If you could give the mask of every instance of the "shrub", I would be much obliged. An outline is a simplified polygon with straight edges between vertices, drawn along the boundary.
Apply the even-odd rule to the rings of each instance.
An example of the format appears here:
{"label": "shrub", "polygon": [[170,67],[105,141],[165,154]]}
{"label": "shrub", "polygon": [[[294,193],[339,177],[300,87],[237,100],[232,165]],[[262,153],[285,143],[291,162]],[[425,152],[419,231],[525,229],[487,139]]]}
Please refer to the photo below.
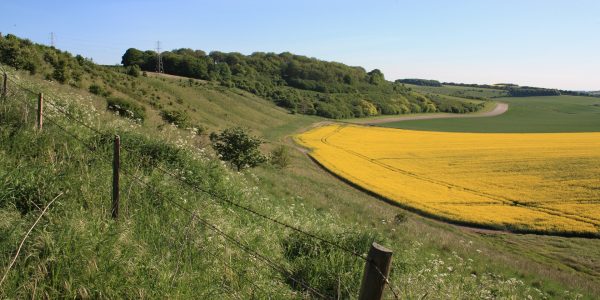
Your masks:
{"label": "shrub", "polygon": [[245,130],[240,127],[226,129],[218,134],[213,132],[210,136],[212,146],[218,154],[222,160],[230,162],[239,170],[250,167],[254,167],[266,161],[266,157],[260,153],[259,147],[263,142],[259,138],[249,135]]}
{"label": "shrub", "polygon": [[275,166],[281,169],[286,168],[289,164],[291,159],[288,148],[284,145],[280,145],[274,149],[270,154],[269,159],[269,163],[270,161],[271,165]]}
{"label": "shrub", "polygon": [[107,109],[116,112],[120,115],[124,117],[143,122],[146,116],[145,113],[145,107],[122,98],[115,97],[107,98]]}
{"label": "shrub", "polygon": [[93,94],[106,97],[110,95],[110,92],[105,89],[101,86],[97,84],[91,84],[89,88],[89,92]]}
{"label": "shrub", "polygon": [[161,116],[163,120],[171,124],[173,124],[181,128],[185,128],[189,127],[190,124],[189,117],[184,111],[178,110],[162,110],[161,112]]}
{"label": "shrub", "polygon": [[134,77],[139,77],[140,75],[141,70],[139,66],[137,65],[133,65],[128,67],[127,68],[127,74]]}
{"label": "shrub", "polygon": [[56,80],[61,83],[66,83],[70,78],[70,74],[69,69],[65,61],[60,61],[58,65],[59,66],[56,66],[52,74],[52,78]]}

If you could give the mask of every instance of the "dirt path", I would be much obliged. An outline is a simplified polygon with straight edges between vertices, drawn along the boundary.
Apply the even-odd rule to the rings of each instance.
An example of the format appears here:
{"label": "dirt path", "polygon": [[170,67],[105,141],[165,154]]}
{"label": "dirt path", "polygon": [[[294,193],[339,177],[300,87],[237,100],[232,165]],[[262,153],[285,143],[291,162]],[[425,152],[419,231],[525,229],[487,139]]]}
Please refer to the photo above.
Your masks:
{"label": "dirt path", "polygon": [[463,114],[440,113],[438,114],[420,115],[412,116],[410,115],[377,119],[365,120],[361,120],[351,121],[351,123],[370,125],[413,120],[441,119],[450,118],[469,118],[488,117],[497,116],[502,114],[508,111],[509,105],[506,103],[498,102],[496,106],[490,111],[481,113]]}

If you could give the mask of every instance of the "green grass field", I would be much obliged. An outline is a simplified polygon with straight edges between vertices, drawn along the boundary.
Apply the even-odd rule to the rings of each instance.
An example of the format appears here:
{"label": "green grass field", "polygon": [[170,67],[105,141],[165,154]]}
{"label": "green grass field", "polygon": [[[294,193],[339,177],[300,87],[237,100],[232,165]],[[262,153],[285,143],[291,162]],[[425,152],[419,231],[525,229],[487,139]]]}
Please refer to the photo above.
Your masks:
{"label": "green grass field", "polygon": [[[184,168],[197,172],[193,179],[222,194],[282,221],[363,251],[361,238],[375,239],[394,251],[392,281],[403,299],[434,298],[481,298],[492,295],[498,298],[533,298],[577,299],[580,292],[586,300],[600,296],[599,279],[600,240],[497,233],[458,227],[425,218],[388,204],[351,187],[325,172],[300,151],[292,150],[292,142],[284,138],[324,119],[287,113],[265,100],[240,91],[208,84],[191,86],[177,78],[137,78],[136,84],[151,92],[165,108],[185,110],[193,122],[206,126],[206,133],[235,125],[242,125],[266,140],[265,151],[281,143],[290,149],[291,163],[285,170],[266,165],[241,173],[229,170],[210,155],[202,154],[199,162],[183,152],[172,163],[170,154],[182,140],[188,149],[210,148],[202,137],[191,137],[187,131],[165,126],[156,109],[146,103],[148,119],[140,126],[106,111],[105,99],[76,88],[45,81],[19,73],[25,84],[45,91],[50,99],[68,99],[74,112],[87,117],[93,104],[96,112],[88,116],[88,122],[105,131],[129,130],[122,138],[123,145],[135,138],[153,147],[144,150],[165,149],[152,161],[133,152],[123,164],[161,188],[176,201],[185,201],[203,217],[244,241],[252,248],[268,255],[329,294],[335,294],[343,287],[342,299],[355,296],[363,265],[324,245],[313,246],[312,242],[271,223],[253,218],[229,206],[211,202],[204,196],[165,176],[147,164],[157,164],[174,172]],[[287,283],[283,277],[257,262],[201,225],[194,225],[189,216],[126,176],[124,182],[122,221],[114,223],[107,217],[110,200],[110,161],[95,156],[110,157],[110,149],[105,147],[92,154],[49,122],[41,135],[33,131],[33,111],[29,111],[29,125],[22,125],[25,114],[13,99],[2,112],[16,110],[10,118],[1,118],[0,173],[0,190],[16,197],[49,198],[59,191],[69,190],[45,217],[44,226],[35,230],[0,293],[1,298],[27,298],[31,296],[107,297],[118,298],[237,298],[266,298],[281,299],[311,297]],[[15,207],[5,205],[0,211],[0,258],[2,266],[6,265],[37,211],[22,215]],[[85,128],[57,116],[58,122],[81,137],[91,140],[94,136]],[[310,252],[293,256],[286,254],[293,247]],[[42,190],[38,190],[33,184],[40,178],[48,181]]]}
{"label": "green grass field", "polygon": [[600,131],[600,99],[589,97],[565,96],[554,96],[550,97],[536,97],[500,98],[500,100],[510,104],[509,110],[500,116],[485,118],[439,119],[407,121],[382,124],[379,126],[407,129],[437,131],[468,132],[589,132]]}
{"label": "green grass field", "polygon": [[506,91],[498,89],[481,88],[467,87],[447,85],[444,85],[441,87],[423,86],[407,84],[405,85],[419,92],[436,94],[452,96],[461,98],[468,97],[493,98],[498,97],[502,97],[507,95]]}

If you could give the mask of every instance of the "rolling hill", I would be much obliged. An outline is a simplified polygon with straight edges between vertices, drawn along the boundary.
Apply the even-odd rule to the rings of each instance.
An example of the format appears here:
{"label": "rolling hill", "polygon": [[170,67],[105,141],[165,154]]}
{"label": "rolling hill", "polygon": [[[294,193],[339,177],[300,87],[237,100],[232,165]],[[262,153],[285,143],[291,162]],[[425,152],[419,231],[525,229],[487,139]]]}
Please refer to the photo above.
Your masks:
{"label": "rolling hill", "polygon": [[[322,170],[294,147],[287,137],[316,123],[330,120],[280,105],[275,99],[237,86],[234,71],[230,82],[137,72],[133,68],[99,66],[84,58],[14,37],[0,38],[0,60],[10,79],[8,97],[0,102],[0,263],[6,278],[0,288],[2,298],[50,297],[109,298],[252,298],[298,299],[317,298],[319,293],[329,297],[354,298],[359,286],[365,261],[323,241],[363,254],[374,240],[395,251],[390,282],[402,298],[481,297],[492,294],[498,297],[578,298],[579,293],[590,300],[598,296],[598,240],[528,235],[511,235],[460,228],[416,215],[347,186]],[[219,160],[209,147],[208,133],[239,125],[265,140],[262,151],[269,155],[276,146],[286,147],[290,163],[284,169],[268,164],[239,173]],[[118,222],[110,219],[112,135],[120,134],[123,150],[122,206]],[[294,86],[287,82],[273,89],[305,96],[316,106],[326,102],[341,111],[354,109],[344,98],[356,93],[322,92]],[[44,131],[35,131],[35,103],[38,91],[44,93],[47,103]],[[24,244],[12,269],[7,269],[22,239],[43,208],[56,199]],[[318,240],[243,210],[240,205],[324,239]],[[360,96],[378,95],[378,87],[363,81]],[[403,89],[405,94],[426,98],[437,106],[427,94]],[[467,103],[478,100],[431,92]],[[314,100],[329,94],[339,100]],[[132,109],[139,118],[129,118]]]}

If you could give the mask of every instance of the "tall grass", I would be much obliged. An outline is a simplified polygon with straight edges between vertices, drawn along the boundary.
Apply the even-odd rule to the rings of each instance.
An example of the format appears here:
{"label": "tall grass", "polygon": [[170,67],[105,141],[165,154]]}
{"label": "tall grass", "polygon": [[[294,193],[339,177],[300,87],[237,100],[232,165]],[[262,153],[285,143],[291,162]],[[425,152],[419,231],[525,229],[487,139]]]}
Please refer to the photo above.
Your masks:
{"label": "tall grass", "polygon": [[[318,296],[256,258],[202,223],[212,224],[247,247],[267,257],[291,272],[293,278],[307,283],[328,297],[353,298],[357,295],[364,262],[338,249],[242,211],[215,198],[225,198],[256,210],[278,220],[303,229],[360,253],[365,253],[374,240],[395,250],[391,280],[403,298],[414,299],[425,297],[436,299],[459,298],[541,298],[549,295],[518,280],[472,263],[469,256],[478,254],[466,241],[464,253],[442,252],[418,241],[404,245],[375,232],[372,226],[346,221],[334,211],[314,208],[299,195],[275,196],[267,189],[258,189],[260,178],[251,172],[241,173],[231,171],[207,150],[195,147],[197,135],[171,127],[157,131],[107,113],[95,111],[89,100],[62,94],[60,105],[104,133],[100,135],[74,122],[49,108],[47,121],[43,132],[34,131],[32,108],[25,112],[21,101],[33,101],[34,95],[14,92],[0,107],[0,263],[3,272],[15,253],[17,245],[44,205],[59,193],[65,193],[52,206],[26,242],[20,256],[0,289],[1,298],[108,298],[293,299],[314,298]],[[121,215],[117,221],[110,219],[112,136],[115,132],[121,136],[123,169]],[[159,170],[164,169],[219,197],[207,196]],[[398,224],[398,230],[406,230],[406,225]],[[66,134],[58,125],[78,138]]]}

